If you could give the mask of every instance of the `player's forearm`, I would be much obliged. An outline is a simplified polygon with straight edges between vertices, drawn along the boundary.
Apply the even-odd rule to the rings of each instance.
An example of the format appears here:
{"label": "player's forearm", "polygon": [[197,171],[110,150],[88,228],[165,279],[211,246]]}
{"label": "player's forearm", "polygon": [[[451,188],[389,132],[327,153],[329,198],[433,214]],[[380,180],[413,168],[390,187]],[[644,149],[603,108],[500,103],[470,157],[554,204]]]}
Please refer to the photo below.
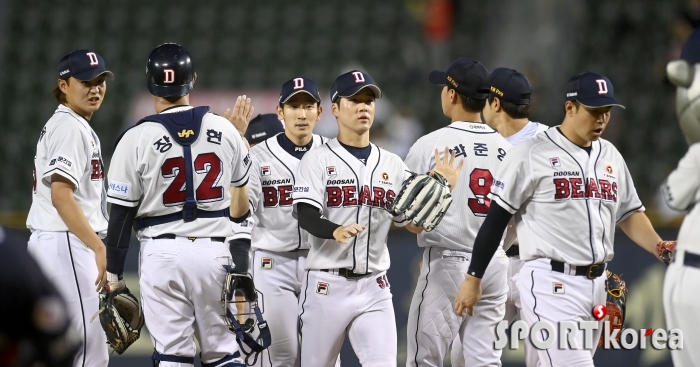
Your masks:
{"label": "player's forearm", "polygon": [[405,227],[408,231],[415,234],[419,234],[423,232],[423,227],[418,227],[416,226],[411,223],[410,223],[405,226]]}
{"label": "player's forearm", "polygon": [[316,207],[305,203],[299,203],[297,206],[298,218],[299,226],[317,238],[330,239],[334,239],[334,231],[342,226],[327,219],[323,217]]}
{"label": "player's forearm", "polygon": [[95,252],[105,252],[105,247],[102,241],[90,225],[82,210],[73,195],[73,191],[72,187],[65,183],[61,182],[52,182],[51,194],[52,205],[56,208],[57,212],[68,228],[68,230],[76,236],[87,246]]}
{"label": "player's forearm", "polygon": [[484,222],[480,228],[477,234],[472,252],[472,257],[468,271],[468,274],[476,278],[482,278],[493,256],[497,250],[502,238],[504,232],[513,214],[511,214],[496,203],[492,201],[490,209]]}
{"label": "player's forearm", "polygon": [[137,207],[127,207],[116,204],[112,204],[110,210],[110,214],[107,237],[105,239],[107,255],[107,272],[114,274],[123,274],[124,265],[128,251],[131,234],[132,225],[137,212]]}
{"label": "player's forearm", "polygon": [[632,214],[618,225],[629,238],[641,247],[655,256],[657,256],[656,244],[663,240],[656,232],[648,218],[644,212],[638,211]]}
{"label": "player's forearm", "polygon": [[244,217],[250,208],[248,198],[248,194],[246,186],[241,187],[231,187],[230,190],[231,197],[230,210],[230,216],[234,218],[239,218]]}

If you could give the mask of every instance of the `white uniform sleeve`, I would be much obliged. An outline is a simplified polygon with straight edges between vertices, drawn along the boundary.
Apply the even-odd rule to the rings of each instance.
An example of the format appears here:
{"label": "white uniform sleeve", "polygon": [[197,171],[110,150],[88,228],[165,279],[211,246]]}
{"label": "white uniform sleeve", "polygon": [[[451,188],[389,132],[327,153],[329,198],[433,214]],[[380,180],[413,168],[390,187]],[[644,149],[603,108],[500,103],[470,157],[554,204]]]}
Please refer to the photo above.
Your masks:
{"label": "white uniform sleeve", "polygon": [[53,130],[47,138],[47,146],[46,154],[48,161],[46,171],[42,173],[41,178],[50,185],[52,175],[57,174],[62,176],[69,180],[78,188],[80,180],[89,159],[82,132],[78,124],[71,122],[65,122]]}
{"label": "white uniform sleeve", "polygon": [[132,129],[125,134],[118,144],[113,154],[108,173],[108,179],[107,202],[129,207],[134,207],[138,205],[143,193],[141,174],[145,168],[143,163],[139,163],[137,147],[138,138]]}
{"label": "white uniform sleeve", "polygon": [[531,166],[529,159],[529,147],[523,147],[523,145],[517,145],[510,149],[503,162],[499,167],[496,174],[493,179],[490,196],[489,197],[510,213],[515,214],[522,204],[534,194],[535,188]]}
{"label": "white uniform sleeve", "polygon": [[251,161],[247,186],[248,190],[247,189],[250,205],[251,214],[257,210],[261,193],[260,169],[260,165],[259,161],[255,156],[251,156]]}
{"label": "white uniform sleeve", "polygon": [[698,164],[698,158],[700,158],[700,143],[692,144],[685,156],[679,162],[678,166],[668,177],[666,181],[662,186],[663,196],[667,205],[673,209],[681,211],[689,210],[698,200],[700,184],[700,167]]}
{"label": "white uniform sleeve", "polygon": [[410,171],[415,172],[420,174],[428,172],[429,158],[427,161],[425,158],[425,153],[420,145],[422,145],[420,139],[411,147],[408,153],[404,162],[407,167]]}
{"label": "white uniform sleeve", "polygon": [[239,133],[231,126],[231,130],[233,135],[234,147],[235,151],[233,156],[233,160],[232,164],[233,170],[231,185],[233,187],[241,187],[246,185],[248,181],[249,171],[251,164],[250,156],[246,147]]}
{"label": "white uniform sleeve", "polygon": [[298,166],[293,195],[294,209],[293,213],[296,219],[297,208],[297,204],[302,203],[306,203],[318,208],[321,213],[323,210],[323,201],[325,194],[324,172],[321,164],[316,155],[305,154]]}
{"label": "white uniform sleeve", "polygon": [[624,220],[636,211],[644,211],[645,209],[637,194],[632,178],[626,165],[623,160],[622,174],[623,178],[622,183],[618,179],[619,184],[618,191],[618,197],[619,207],[617,211],[617,216],[616,223]]}
{"label": "white uniform sleeve", "polygon": [[[405,218],[405,214],[401,214],[397,216],[394,216],[392,219],[394,223],[397,227],[403,227],[407,225],[408,225],[409,221]],[[404,182],[410,177],[411,173],[409,172],[409,168],[404,161],[403,163],[402,161],[403,176],[401,181],[402,183]],[[410,156],[410,152],[409,150],[409,154]]]}

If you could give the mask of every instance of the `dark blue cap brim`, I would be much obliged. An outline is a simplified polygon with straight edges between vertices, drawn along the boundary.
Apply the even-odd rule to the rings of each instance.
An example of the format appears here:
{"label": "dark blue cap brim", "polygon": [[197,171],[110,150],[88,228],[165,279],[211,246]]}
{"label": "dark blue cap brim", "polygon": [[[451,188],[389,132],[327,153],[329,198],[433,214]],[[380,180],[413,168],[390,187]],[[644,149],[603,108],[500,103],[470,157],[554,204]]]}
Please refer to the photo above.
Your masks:
{"label": "dark blue cap brim", "polygon": [[446,85],[447,81],[447,76],[446,71],[434,70],[429,75],[429,80],[432,84],[441,85]]}
{"label": "dark blue cap brim", "polygon": [[187,95],[191,90],[193,86],[194,81],[190,82],[190,83],[182,85],[164,86],[160,86],[148,83],[148,87],[149,91],[152,95],[163,97],[179,97]]}
{"label": "dark blue cap brim", "polygon": [[381,98],[382,94],[378,86],[371,84],[363,84],[365,85],[360,85],[349,88],[342,92],[338,93],[338,94],[333,102],[339,98],[343,97],[347,98],[352,96],[356,94],[363,89],[367,88],[371,89],[374,94],[375,98],[377,99]]}
{"label": "dark blue cap brim", "polygon": [[320,103],[321,101],[319,96],[317,96],[310,92],[302,89],[294,92],[289,95],[288,95],[286,99],[280,101],[281,104],[283,104],[287,102],[290,98],[299,93],[305,93],[309,95],[315,100]]}
{"label": "dark blue cap brim", "polygon": [[90,69],[92,70],[87,70],[80,73],[77,73],[73,75],[68,75],[66,78],[71,76],[78,80],[85,81],[89,81],[94,79],[103,74],[107,74],[107,78],[111,80],[115,80],[113,73],[110,71],[106,70]]}
{"label": "dark blue cap brim", "polygon": [[598,98],[594,98],[582,100],[580,98],[575,100],[585,107],[592,108],[599,108],[611,106],[616,106],[624,109],[626,108],[614,99],[615,98],[608,97],[602,97]]}

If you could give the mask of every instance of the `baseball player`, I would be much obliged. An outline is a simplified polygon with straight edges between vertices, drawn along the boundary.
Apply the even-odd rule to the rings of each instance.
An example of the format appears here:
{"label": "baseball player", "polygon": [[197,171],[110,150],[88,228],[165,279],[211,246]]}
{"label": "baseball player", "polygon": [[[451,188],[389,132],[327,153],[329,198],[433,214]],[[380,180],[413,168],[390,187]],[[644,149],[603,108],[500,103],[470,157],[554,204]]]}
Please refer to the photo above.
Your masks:
{"label": "baseball player", "polygon": [[[301,366],[333,366],[347,333],[362,366],[396,366],[397,351],[396,330],[390,285],[386,275],[390,261],[386,243],[393,216],[388,211],[410,173],[399,157],[370,143],[369,130],[373,122],[375,110],[375,99],[381,97],[381,90],[366,73],[355,70],[338,76],[331,88],[332,113],[337,118],[339,129],[338,137],[304,155],[298,167],[293,195],[294,211],[301,227],[310,233],[310,245],[299,303],[299,321],[302,340],[301,353]],[[454,168],[454,154],[450,155],[446,147],[443,159],[437,158],[436,169],[441,171],[454,188],[459,170]],[[404,219],[401,215],[393,219],[398,222]]]}
{"label": "baseball player", "polygon": [[[700,143],[692,144],[687,153],[680,161],[677,168],[671,173],[662,187],[667,204],[674,209],[682,211],[690,211],[683,221],[679,232],[674,260],[667,269],[663,291],[663,299],[667,326],[669,329],[678,328],[683,330],[684,346],[695,346],[700,342],[699,324],[697,318],[698,303],[700,299],[700,288],[697,284],[697,278],[700,273],[700,246],[697,241],[697,227],[699,211],[697,203],[700,199],[699,192],[700,184],[697,161],[700,156]],[[692,347],[686,347],[681,349],[670,350],[674,366],[700,366],[700,352]]]}
{"label": "baseball player", "polygon": [[466,57],[456,59],[445,71],[433,71],[430,75],[430,82],[442,86],[441,100],[444,115],[451,119],[451,124],[420,138],[410,149],[405,162],[410,171],[427,172],[435,168],[433,151],[436,147],[449,146],[458,157],[465,158],[465,167],[460,172],[460,184],[453,192],[455,210],[448,211],[435,231],[428,232],[409,224],[407,228],[418,235],[418,245],[425,248],[422,268],[410,307],[407,329],[407,366],[442,366],[444,357],[452,340],[459,334],[463,347],[466,366],[491,366],[500,364],[501,351],[491,347],[496,340],[495,328],[497,323],[503,319],[507,289],[506,278],[508,263],[505,252],[501,249],[488,268],[484,284],[484,296],[477,305],[479,312],[473,316],[459,317],[453,311],[453,303],[469,264],[474,238],[487,213],[490,201],[487,196],[495,173],[511,145],[495,130],[482,123],[480,115],[489,96],[489,72],[481,63]]}
{"label": "baseball player", "polygon": [[[520,296],[522,318],[531,328],[537,321],[547,321],[554,327],[553,335],[547,335],[557,342],[547,349],[538,350],[539,364],[547,366],[593,366],[593,357],[597,344],[584,348],[584,332],[577,332],[574,344],[559,350],[557,330],[561,321],[594,321],[593,308],[606,303],[605,266],[614,257],[613,240],[616,223],[636,244],[656,255],[656,246],[661,240],[646,216],[623,158],[612,144],[600,138],[609,120],[612,107],[621,105],[615,100],[613,86],[608,78],[598,73],[584,72],[570,79],[566,86],[565,118],[561,124],[513,147],[496,173],[491,190],[492,202],[487,216],[477,235],[467,277],[458,294],[455,307],[457,314],[481,312],[473,307],[481,297],[481,280],[510,220],[514,214],[521,258],[525,262],[516,281]],[[598,340],[602,329],[602,320],[593,334],[592,340]],[[544,340],[545,336],[543,331],[535,337]]]}
{"label": "baseball player", "polygon": [[[516,145],[550,128],[549,126],[529,120],[529,113],[532,90],[529,82],[523,74],[512,69],[504,68],[497,68],[491,72],[489,79],[490,92],[487,104],[483,112],[485,122],[500,133],[510,144]],[[520,260],[518,242],[513,243],[510,247],[506,247],[510,241],[506,240],[504,244],[504,248],[509,259],[509,264],[507,277],[508,289],[506,304],[506,311],[504,319],[513,322],[519,318],[520,299],[515,280],[524,262]],[[536,366],[537,354],[533,349],[528,348],[532,345],[526,341],[526,359],[530,360],[527,364],[531,366]],[[513,221],[508,228],[513,229]]]}
{"label": "baseball player", "polygon": [[[162,366],[194,366],[195,337],[201,349],[201,359],[204,366],[243,366],[235,335],[229,331],[221,316],[222,289],[226,271],[223,267],[232,265],[231,255],[224,239],[233,235],[229,220],[239,221],[246,217],[249,210],[246,187],[250,160],[240,132],[226,119],[208,112],[208,107],[190,107],[189,95],[196,78],[193,60],[183,47],[170,43],[156,47],[149,56],[146,69],[149,90],[154,97],[156,115],[146,117],[124,133],[117,141],[109,173],[108,199],[112,204],[107,241],[107,289],[112,292],[125,286],[122,276],[130,231],[133,224],[141,244],[139,281],[144,317],[154,345],[154,364]],[[230,118],[245,126],[252,113],[249,99],[238,97]]]}
{"label": "baseball player", "polygon": [[273,343],[262,358],[263,366],[299,366],[299,343],[297,309],[289,306],[298,302],[308,248],[307,234],[292,216],[293,188],[297,180],[297,169],[303,156],[326,142],[326,138],[313,134],[314,126],[321,116],[320,96],[316,84],[310,79],[298,77],[285,82],[282,86],[276,118],[285,121],[284,132],[271,137],[251,149],[251,166],[248,193],[255,220],[251,235],[254,253],[253,273],[256,286],[265,296],[265,316],[270,328]]}
{"label": "baseball player", "polygon": [[74,366],[108,366],[108,353],[105,335],[99,323],[89,323],[90,318],[99,310],[98,292],[105,282],[106,251],[102,241],[107,231],[108,220],[103,179],[103,167],[100,140],[89,124],[90,119],[100,107],[107,89],[106,78],[113,79],[113,74],[105,68],[104,58],[91,50],[76,50],[64,56],[58,64],[58,84],[52,93],[60,105],[40,132],[34,163],[34,177],[32,203],[26,225],[32,232],[27,248],[54,284],[66,302],[73,328],[85,343],[74,360]]}
{"label": "baseball player", "polygon": [[0,314],[5,315],[0,321],[0,365],[10,367],[33,366],[35,362],[44,362],[40,365],[56,367],[69,367],[74,365],[75,355],[82,345],[77,333],[73,332],[66,306],[57,289],[46,276],[32,256],[27,252],[25,240],[8,237],[6,232],[0,227],[0,295]]}

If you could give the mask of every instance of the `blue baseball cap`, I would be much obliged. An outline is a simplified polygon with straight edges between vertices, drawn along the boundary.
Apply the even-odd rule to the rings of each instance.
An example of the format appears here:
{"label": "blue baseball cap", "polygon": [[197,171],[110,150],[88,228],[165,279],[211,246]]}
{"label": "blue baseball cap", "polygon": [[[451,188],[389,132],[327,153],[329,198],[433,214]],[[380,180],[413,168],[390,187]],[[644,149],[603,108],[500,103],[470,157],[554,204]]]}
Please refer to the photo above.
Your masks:
{"label": "blue baseball cap", "polygon": [[306,93],[310,95],[313,99],[320,103],[321,100],[316,83],[310,79],[299,77],[290,80],[284,83],[281,90],[279,101],[280,104],[284,104],[293,96],[299,93]]}
{"label": "blue baseball cap", "polygon": [[107,70],[104,60],[100,55],[93,51],[85,49],[76,50],[62,57],[57,68],[59,78],[64,80],[73,77],[82,81],[89,81],[103,74],[107,74],[110,79],[114,81],[114,76],[112,72]]}
{"label": "blue baseball cap", "polygon": [[431,83],[438,85],[447,85],[449,88],[454,89],[461,95],[475,99],[487,99],[489,94],[489,72],[482,64],[477,61],[467,57],[460,57],[454,61],[445,71],[435,70],[429,74],[429,79]]}
{"label": "blue baseball cap", "polygon": [[330,92],[331,98],[331,102],[334,103],[341,97],[350,97],[356,94],[361,90],[365,88],[371,89],[376,99],[381,98],[381,91],[369,75],[358,70],[353,70],[337,77],[332,86]]}
{"label": "blue baseball cap", "polygon": [[626,108],[618,102],[614,97],[614,89],[610,80],[602,74],[586,71],[571,78],[567,83],[565,88],[567,101],[576,101],[589,108],[596,108],[612,106],[616,106]]}
{"label": "blue baseball cap", "polygon": [[244,135],[247,141],[251,144],[257,144],[265,140],[270,137],[277,135],[279,133],[284,131],[284,127],[282,123],[278,118],[277,114],[260,114],[253,118],[250,122]]}
{"label": "blue baseball cap", "polygon": [[489,77],[490,91],[491,96],[499,98],[500,100],[518,105],[525,105],[530,104],[531,100],[532,88],[527,78],[522,74],[513,69],[505,68],[497,68],[491,72]]}

